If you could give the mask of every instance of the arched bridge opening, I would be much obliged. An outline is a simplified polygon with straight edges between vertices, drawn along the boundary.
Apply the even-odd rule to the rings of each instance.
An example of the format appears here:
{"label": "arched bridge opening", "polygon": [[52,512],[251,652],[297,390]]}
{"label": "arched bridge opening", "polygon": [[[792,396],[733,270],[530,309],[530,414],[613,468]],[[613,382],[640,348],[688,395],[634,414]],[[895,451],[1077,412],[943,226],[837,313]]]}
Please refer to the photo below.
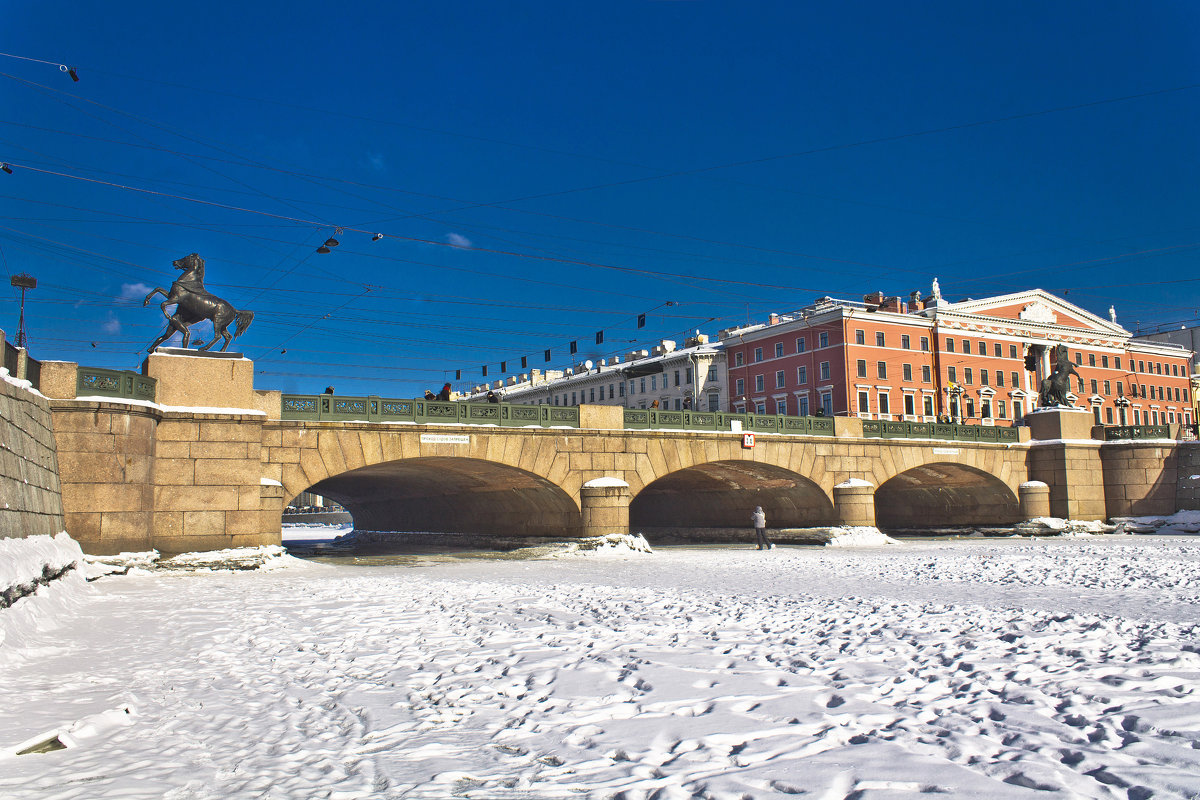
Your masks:
{"label": "arched bridge opening", "polygon": [[332,499],[350,511],[357,530],[481,534],[496,536],[568,537],[578,535],[582,522],[579,508],[570,496],[548,480],[521,469],[484,460],[460,457],[423,457],[380,463],[352,470],[321,480],[309,490]]}
{"label": "arched bridge opening", "polygon": [[816,483],[784,468],[764,463],[732,460],[706,463],[679,470],[659,478],[642,489],[630,504],[630,531],[646,533],[654,541],[725,541],[750,537],[750,514],[756,506],[763,506],[770,528],[800,528],[833,525],[835,516],[831,500]]}
{"label": "arched bridge opening", "polygon": [[936,527],[1009,525],[1022,520],[1018,499],[1005,483],[993,475],[974,467],[952,463],[932,463],[909,469],[893,477],[877,488],[874,495],[876,526],[885,531],[919,531]]}

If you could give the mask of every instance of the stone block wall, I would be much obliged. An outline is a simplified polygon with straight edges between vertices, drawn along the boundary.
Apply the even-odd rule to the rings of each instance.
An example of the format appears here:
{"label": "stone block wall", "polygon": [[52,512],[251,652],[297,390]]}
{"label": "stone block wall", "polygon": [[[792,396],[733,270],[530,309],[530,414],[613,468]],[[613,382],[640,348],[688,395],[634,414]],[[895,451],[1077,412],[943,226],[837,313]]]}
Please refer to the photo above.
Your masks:
{"label": "stone block wall", "polygon": [[1178,443],[1176,454],[1177,465],[1176,504],[1177,510],[1200,510],[1200,443],[1194,442]]}
{"label": "stone block wall", "polygon": [[1101,450],[1104,484],[1108,516],[1170,515],[1184,506],[1180,505],[1179,456],[1180,445],[1131,441],[1105,444]]}
{"label": "stone block wall", "polygon": [[46,398],[18,383],[0,379],[0,538],[58,534],[64,529],[64,523],[58,461],[52,429],[51,414]]}

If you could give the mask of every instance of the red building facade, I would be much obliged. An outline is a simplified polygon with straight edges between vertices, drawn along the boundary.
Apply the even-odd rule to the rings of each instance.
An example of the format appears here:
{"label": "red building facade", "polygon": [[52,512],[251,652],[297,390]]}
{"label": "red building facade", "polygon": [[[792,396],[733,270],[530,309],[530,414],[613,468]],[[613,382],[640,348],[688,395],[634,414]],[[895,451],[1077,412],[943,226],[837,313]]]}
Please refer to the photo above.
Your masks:
{"label": "red building facade", "polygon": [[847,415],[873,419],[925,421],[947,418],[972,424],[1013,425],[1037,405],[1040,383],[1053,370],[1053,347],[1066,344],[1078,375],[1071,377],[1071,402],[1091,411],[1099,424],[1122,425],[1192,424],[1189,370],[1192,354],[1181,347],[1135,339],[1112,318],[1105,320],[1039,289],[953,304],[941,298],[935,282],[934,293],[922,299],[916,292],[907,300],[875,294],[859,302],[824,298],[794,314],[771,316],[767,323],[722,330],[732,410],[765,413]]}

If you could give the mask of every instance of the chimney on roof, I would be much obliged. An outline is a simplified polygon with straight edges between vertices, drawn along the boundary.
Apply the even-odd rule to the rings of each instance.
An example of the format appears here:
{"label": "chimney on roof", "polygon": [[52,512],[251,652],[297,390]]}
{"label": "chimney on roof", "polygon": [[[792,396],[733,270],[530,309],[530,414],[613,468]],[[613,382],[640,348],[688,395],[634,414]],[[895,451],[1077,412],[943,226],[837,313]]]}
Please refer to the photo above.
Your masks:
{"label": "chimney on roof", "polygon": [[768,325],[774,325],[778,324],[779,320],[779,315],[774,312],[770,312],[768,319]]}
{"label": "chimney on roof", "polygon": [[863,297],[863,302],[868,306],[877,308],[884,303],[885,297],[881,291],[877,291]]}
{"label": "chimney on roof", "polygon": [[884,299],[880,306],[880,310],[896,313],[906,313],[906,307],[899,297],[889,297]]}

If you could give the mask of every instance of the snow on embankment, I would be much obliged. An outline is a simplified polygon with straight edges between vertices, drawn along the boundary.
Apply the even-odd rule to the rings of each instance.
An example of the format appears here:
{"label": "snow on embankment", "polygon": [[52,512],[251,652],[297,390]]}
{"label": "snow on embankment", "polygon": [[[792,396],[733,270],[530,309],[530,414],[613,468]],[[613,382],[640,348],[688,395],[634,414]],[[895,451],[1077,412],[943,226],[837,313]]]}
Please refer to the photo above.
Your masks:
{"label": "snow on embankment", "polygon": [[84,562],[84,556],[78,543],[63,531],[55,536],[42,535],[23,538],[0,539],[0,653],[22,643],[29,632],[54,625],[52,620],[60,610],[74,605],[85,590],[86,584],[80,568]]}

